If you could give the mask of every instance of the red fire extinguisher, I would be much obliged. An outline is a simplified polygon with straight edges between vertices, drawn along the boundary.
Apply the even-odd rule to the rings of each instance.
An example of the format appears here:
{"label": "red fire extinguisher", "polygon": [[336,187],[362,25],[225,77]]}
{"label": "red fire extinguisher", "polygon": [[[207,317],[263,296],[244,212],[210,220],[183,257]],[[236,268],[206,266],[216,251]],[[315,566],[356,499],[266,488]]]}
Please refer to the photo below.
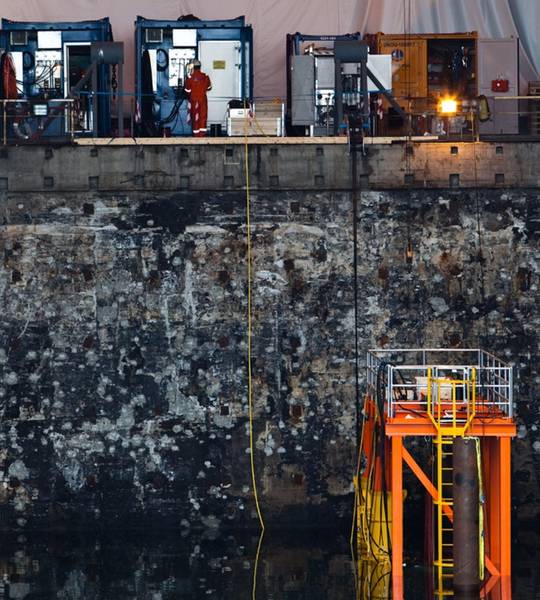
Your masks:
{"label": "red fire extinguisher", "polygon": [[509,91],[509,80],[500,76],[496,79],[492,80],[491,85],[491,90],[494,92],[504,93]]}

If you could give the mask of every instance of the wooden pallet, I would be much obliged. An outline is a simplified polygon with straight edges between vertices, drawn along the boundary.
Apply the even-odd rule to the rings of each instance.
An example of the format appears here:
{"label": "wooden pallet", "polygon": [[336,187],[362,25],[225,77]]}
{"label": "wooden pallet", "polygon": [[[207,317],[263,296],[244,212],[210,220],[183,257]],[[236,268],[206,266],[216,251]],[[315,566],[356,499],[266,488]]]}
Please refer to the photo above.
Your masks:
{"label": "wooden pallet", "polygon": [[264,118],[281,118],[283,114],[283,104],[278,101],[259,101],[254,103],[254,113],[257,117],[257,119]]}
{"label": "wooden pallet", "polygon": [[281,117],[259,117],[257,113],[255,117],[247,119],[243,118],[229,118],[227,121],[227,132],[229,136],[283,136],[283,122]]}

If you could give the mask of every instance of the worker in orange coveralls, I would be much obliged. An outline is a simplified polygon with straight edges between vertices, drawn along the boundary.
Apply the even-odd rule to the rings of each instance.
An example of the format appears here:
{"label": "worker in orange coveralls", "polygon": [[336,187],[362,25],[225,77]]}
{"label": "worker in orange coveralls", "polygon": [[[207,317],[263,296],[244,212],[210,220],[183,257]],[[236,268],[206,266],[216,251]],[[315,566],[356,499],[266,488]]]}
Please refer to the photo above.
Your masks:
{"label": "worker in orange coveralls", "polygon": [[208,110],[207,91],[212,89],[210,78],[206,74],[201,71],[201,64],[199,60],[193,60],[193,70],[190,76],[186,79],[185,90],[189,95],[190,103],[190,111],[192,130],[195,137],[205,137],[207,130],[207,118]]}

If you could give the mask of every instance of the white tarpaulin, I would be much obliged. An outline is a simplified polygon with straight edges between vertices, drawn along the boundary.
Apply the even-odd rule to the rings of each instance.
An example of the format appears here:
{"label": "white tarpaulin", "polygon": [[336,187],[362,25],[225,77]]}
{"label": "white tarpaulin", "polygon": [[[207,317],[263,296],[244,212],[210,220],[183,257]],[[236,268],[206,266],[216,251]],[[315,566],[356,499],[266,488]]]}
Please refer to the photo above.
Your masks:
{"label": "white tarpaulin", "polygon": [[29,21],[62,21],[110,18],[115,40],[124,41],[126,49],[125,79],[127,92],[133,89],[133,56],[134,20],[138,14],[148,18],[173,20],[184,14],[193,14],[202,19],[226,19],[244,15],[254,29],[254,67],[255,95],[261,97],[284,97],[286,84],[285,61],[285,35],[299,31],[305,34],[374,33],[381,31],[387,33],[445,33],[475,31],[483,38],[519,37],[521,42],[520,64],[522,92],[527,81],[540,79],[540,37],[537,32],[540,21],[540,0],[179,0],[157,0],[150,2],[143,0],[0,0],[0,17]]}

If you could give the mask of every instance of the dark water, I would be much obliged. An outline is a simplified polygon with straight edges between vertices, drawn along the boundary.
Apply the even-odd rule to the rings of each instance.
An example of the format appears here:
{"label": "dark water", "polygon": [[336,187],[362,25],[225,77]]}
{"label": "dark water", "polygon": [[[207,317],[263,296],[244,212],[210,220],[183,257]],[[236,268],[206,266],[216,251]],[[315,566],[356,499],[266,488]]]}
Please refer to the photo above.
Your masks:
{"label": "dark water", "polygon": [[[46,535],[18,536],[0,539],[0,599],[36,600],[40,599],[85,600],[153,600],[188,599],[252,600],[254,582],[256,598],[262,600],[376,600],[388,597],[386,593],[388,582],[385,568],[373,573],[365,573],[360,582],[355,583],[347,536],[284,534],[267,533],[260,549],[256,575],[254,580],[255,559],[259,538],[254,534],[236,534],[216,536],[210,532],[203,534],[157,533],[133,534],[109,532],[108,534]],[[538,555],[516,549],[514,556],[514,599],[540,599]],[[406,570],[407,600],[426,598],[426,569],[410,565]]]}

